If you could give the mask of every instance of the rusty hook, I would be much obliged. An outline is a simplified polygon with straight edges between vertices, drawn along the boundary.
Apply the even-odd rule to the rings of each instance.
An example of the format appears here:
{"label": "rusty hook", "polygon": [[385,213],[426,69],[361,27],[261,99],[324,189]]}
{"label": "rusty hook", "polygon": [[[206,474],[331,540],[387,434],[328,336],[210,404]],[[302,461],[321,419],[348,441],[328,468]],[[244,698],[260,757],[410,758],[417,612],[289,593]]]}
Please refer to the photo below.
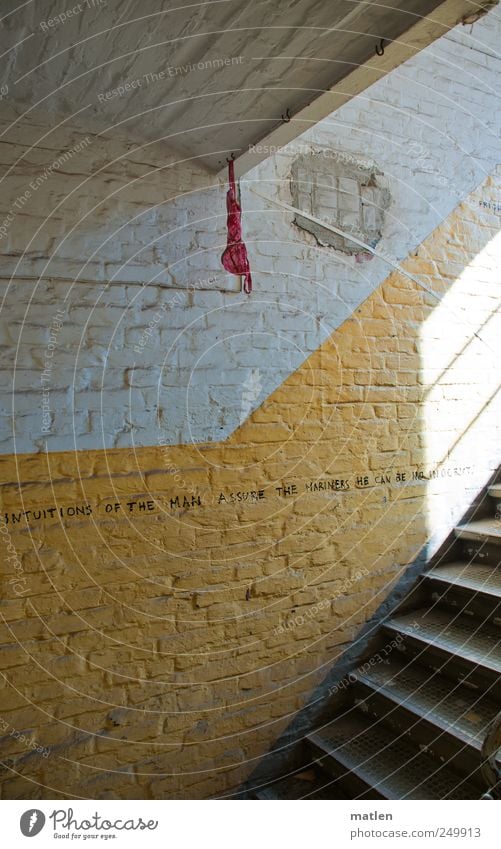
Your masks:
{"label": "rusty hook", "polygon": [[384,48],[385,40],[381,39],[379,43],[379,45],[376,45],[375,49],[376,55],[380,56],[384,55]]}
{"label": "rusty hook", "polygon": [[284,123],[289,123],[291,120],[291,114],[289,108],[287,108],[286,111],[285,116],[283,115],[281,116]]}
{"label": "rusty hook", "polygon": [[228,158],[227,156],[226,161],[228,164],[232,161],[235,161],[235,154],[236,153],[232,152],[230,158]]}

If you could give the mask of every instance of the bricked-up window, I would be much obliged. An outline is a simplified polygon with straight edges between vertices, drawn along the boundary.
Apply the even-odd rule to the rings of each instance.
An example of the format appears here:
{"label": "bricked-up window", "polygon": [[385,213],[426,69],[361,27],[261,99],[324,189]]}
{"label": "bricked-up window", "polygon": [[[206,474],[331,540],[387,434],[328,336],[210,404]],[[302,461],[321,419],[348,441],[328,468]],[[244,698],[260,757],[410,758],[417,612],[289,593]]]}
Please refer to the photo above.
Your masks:
{"label": "bricked-up window", "polygon": [[[310,153],[302,154],[294,160],[291,172],[291,188],[293,203],[295,207],[352,235],[374,248],[382,237],[386,210],[391,202],[390,194],[386,186],[383,173],[372,163],[363,158],[331,149],[316,149]],[[297,214],[295,221],[296,225],[313,234],[321,245],[332,247],[347,254],[354,255],[360,253],[360,246]]]}

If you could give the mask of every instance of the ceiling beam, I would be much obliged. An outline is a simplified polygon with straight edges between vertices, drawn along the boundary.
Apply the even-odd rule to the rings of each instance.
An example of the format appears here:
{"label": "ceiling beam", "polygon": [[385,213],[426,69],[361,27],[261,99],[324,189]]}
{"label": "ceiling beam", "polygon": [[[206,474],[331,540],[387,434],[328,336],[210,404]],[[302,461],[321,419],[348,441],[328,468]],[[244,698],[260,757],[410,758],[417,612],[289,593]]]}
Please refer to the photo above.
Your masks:
{"label": "ceiling beam", "polygon": [[[237,177],[241,177],[261,162],[267,159],[277,149],[286,145],[301,135],[313,126],[327,117],[353,98],[462,22],[462,18],[480,10],[485,6],[490,9],[493,5],[492,0],[474,2],[470,0],[446,0],[428,16],[423,18],[414,24],[398,39],[384,45],[384,55],[374,53],[374,57],[349,73],[329,90],[322,93],[306,106],[291,116],[290,121],[283,123],[235,158],[235,172]],[[227,167],[218,172],[221,179],[226,179]]]}

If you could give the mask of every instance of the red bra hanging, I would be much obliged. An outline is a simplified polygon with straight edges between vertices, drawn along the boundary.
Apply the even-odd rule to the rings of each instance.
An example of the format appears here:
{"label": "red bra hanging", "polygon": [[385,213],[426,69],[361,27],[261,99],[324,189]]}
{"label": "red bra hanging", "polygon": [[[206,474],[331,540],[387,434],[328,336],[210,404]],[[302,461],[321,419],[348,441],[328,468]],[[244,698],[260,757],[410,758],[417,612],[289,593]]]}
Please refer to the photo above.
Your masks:
{"label": "red bra hanging", "polygon": [[226,196],[227,216],[227,246],[221,257],[222,265],[228,273],[244,276],[243,291],[248,295],[252,290],[252,280],[246,246],[242,240],[241,218],[242,210],[237,198],[237,193],[234,174],[234,163],[232,158],[229,162],[229,189]]}

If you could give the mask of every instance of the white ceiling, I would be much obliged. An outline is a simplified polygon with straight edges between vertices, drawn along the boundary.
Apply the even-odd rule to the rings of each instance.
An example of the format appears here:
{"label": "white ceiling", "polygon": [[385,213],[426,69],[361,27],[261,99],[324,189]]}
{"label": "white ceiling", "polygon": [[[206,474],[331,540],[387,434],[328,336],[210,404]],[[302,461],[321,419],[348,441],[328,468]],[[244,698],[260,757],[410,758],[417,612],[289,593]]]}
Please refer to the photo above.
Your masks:
{"label": "white ceiling", "polygon": [[[381,38],[394,39],[439,5],[442,0],[385,0],[385,4],[353,0],[215,0],[209,2],[144,0],[140,4],[131,0],[35,0],[20,5],[19,0],[3,0],[1,11],[2,84],[9,86],[9,99],[16,111],[54,122],[65,119],[92,132],[119,133],[136,142],[165,138],[169,146],[185,156],[200,157],[208,167],[218,170],[228,151],[242,152],[275,128],[288,108],[293,114],[375,54],[375,45]],[[129,90],[120,95],[111,90],[129,84]],[[146,76],[163,72],[161,79]]]}

